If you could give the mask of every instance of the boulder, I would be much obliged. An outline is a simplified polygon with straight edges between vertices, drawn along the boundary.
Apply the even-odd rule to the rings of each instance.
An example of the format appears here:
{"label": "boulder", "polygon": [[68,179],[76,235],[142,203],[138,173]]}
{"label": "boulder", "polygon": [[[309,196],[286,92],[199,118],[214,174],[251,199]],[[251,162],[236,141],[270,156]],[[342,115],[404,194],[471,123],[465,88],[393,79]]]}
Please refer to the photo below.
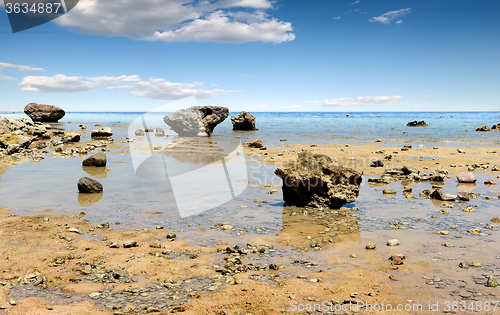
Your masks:
{"label": "boulder", "polygon": [[65,116],[65,111],[59,107],[49,105],[33,103],[29,103],[24,109],[24,111],[33,121],[46,122],[56,122]]}
{"label": "boulder", "polygon": [[492,130],[500,130],[500,123],[497,124],[492,126],[491,129]]}
{"label": "boulder", "polygon": [[107,127],[103,127],[92,131],[91,136],[92,138],[97,137],[109,137],[113,135],[111,128]]}
{"label": "boulder", "polygon": [[210,136],[213,132],[214,128],[228,117],[229,113],[228,108],[219,106],[195,106],[179,110],[171,114],[167,114],[163,119],[166,124],[170,126],[172,130],[180,136]]}
{"label": "boulder", "polygon": [[100,167],[105,167],[107,162],[107,159],[105,154],[101,152],[102,153],[98,153],[85,159],[82,164],[83,166]]}
{"label": "boulder", "polygon": [[237,116],[233,116],[231,117],[231,121],[233,125],[233,130],[258,130],[255,126],[255,116],[250,113],[243,111]]}
{"label": "boulder", "polygon": [[491,130],[488,126],[484,125],[479,127],[475,130],[478,131],[491,131]]}
{"label": "boulder", "polygon": [[246,144],[247,147],[257,148],[261,148],[263,147],[263,143],[262,141],[258,139],[253,139],[255,140],[248,141]]}
{"label": "boulder", "polygon": [[459,183],[474,183],[478,180],[476,178],[472,172],[461,172],[457,174],[457,179]]}
{"label": "boulder", "polygon": [[409,175],[415,173],[415,174],[419,174],[420,172],[416,167],[408,165],[406,165],[401,169],[404,175]]}
{"label": "boulder", "polygon": [[411,127],[425,127],[429,125],[424,121],[410,121],[412,122],[408,122],[406,126]]}
{"label": "boulder", "polygon": [[362,172],[347,168],[333,165],[331,158],[325,155],[318,154],[314,154],[308,151],[299,153],[298,160],[279,167],[275,170],[275,174],[283,180],[283,184],[282,188],[285,205],[338,208],[344,204],[354,202],[359,194],[362,177]]}
{"label": "boulder", "polygon": [[80,193],[99,193],[103,192],[103,187],[99,182],[88,177],[82,177],[78,182],[77,186]]}

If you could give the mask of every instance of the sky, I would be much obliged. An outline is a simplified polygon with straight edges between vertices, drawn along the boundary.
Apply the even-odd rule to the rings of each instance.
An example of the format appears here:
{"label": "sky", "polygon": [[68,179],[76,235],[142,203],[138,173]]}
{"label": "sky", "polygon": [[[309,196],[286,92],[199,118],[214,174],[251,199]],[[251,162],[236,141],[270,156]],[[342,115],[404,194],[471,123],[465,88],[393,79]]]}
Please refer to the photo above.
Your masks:
{"label": "sky", "polygon": [[459,0],[275,0],[81,0],[73,10],[50,22],[22,32],[12,33],[5,7],[0,0],[0,111],[22,110],[29,102],[57,105],[67,111],[144,112],[166,104],[173,111],[179,109],[175,100],[195,96],[198,104],[226,106],[233,112],[312,111],[352,112],[361,111],[500,111],[500,0],[467,1]]}

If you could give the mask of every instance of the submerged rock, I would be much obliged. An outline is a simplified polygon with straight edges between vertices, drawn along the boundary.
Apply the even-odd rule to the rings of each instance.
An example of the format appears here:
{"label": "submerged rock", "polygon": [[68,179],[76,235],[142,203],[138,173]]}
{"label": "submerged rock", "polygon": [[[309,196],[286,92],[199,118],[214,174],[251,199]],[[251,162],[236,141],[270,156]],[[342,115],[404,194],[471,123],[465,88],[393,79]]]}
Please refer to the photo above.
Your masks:
{"label": "submerged rock", "polygon": [[411,127],[425,127],[429,125],[424,121],[410,121],[412,122],[408,122],[406,126]]}
{"label": "submerged rock", "polygon": [[100,193],[103,191],[103,187],[99,182],[88,177],[82,177],[78,182],[77,186],[80,193]]}
{"label": "submerged rock", "polygon": [[325,155],[316,154],[306,151],[299,154],[298,160],[279,167],[275,170],[275,174],[283,180],[283,198],[286,205],[338,208],[344,204],[354,202],[359,195],[360,187],[362,180],[362,172],[347,168],[333,165],[331,158]]}
{"label": "submerged rock", "polygon": [[100,167],[105,167],[107,163],[107,159],[105,154],[101,152],[102,153],[98,153],[85,159],[82,164],[83,166]]}
{"label": "submerged rock", "polygon": [[233,125],[233,130],[257,130],[256,126],[255,125],[255,116],[250,113],[243,111],[237,116],[233,116],[231,117],[231,121]]}
{"label": "submerged rock", "polygon": [[40,104],[34,103],[30,103],[24,108],[24,112],[34,121],[43,122],[56,122],[65,116],[65,111],[59,107],[50,105]]}
{"label": "submerged rock", "polygon": [[170,126],[172,130],[180,136],[208,136],[212,134],[215,127],[226,119],[229,114],[228,108],[219,106],[195,106],[179,110],[171,114],[167,114],[163,119],[166,124]]}

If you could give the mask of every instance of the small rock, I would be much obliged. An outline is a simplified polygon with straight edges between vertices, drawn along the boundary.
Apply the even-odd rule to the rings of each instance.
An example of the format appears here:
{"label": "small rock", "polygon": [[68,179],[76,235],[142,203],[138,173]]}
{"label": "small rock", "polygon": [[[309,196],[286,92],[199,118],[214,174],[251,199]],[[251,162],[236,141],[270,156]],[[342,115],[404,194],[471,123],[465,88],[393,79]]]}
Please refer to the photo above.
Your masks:
{"label": "small rock", "polygon": [[498,184],[493,180],[486,180],[484,183],[484,185],[487,185],[492,186]]}
{"label": "small rock", "polygon": [[166,239],[172,241],[176,239],[176,234],[174,232],[170,232],[168,233],[167,234]]}
{"label": "small rock", "polygon": [[471,234],[477,235],[481,233],[481,229],[480,228],[477,228],[473,229],[468,229],[467,232]]}
{"label": "small rock", "polygon": [[261,148],[263,147],[263,143],[262,141],[258,139],[253,139],[255,140],[252,140],[246,143],[247,146],[250,147],[257,148]]}
{"label": "small rock", "polygon": [[463,269],[469,268],[469,263],[465,261],[463,261],[459,263],[459,267]]}
{"label": "small rock", "polygon": [[389,195],[393,195],[397,194],[397,192],[391,189],[384,189],[383,192],[383,194]]}
{"label": "small rock", "polygon": [[392,239],[387,241],[387,246],[396,246],[400,245],[400,244],[399,240],[395,239]]}
{"label": "small rock", "polygon": [[134,240],[130,240],[132,241],[128,241],[123,244],[123,247],[126,248],[136,247],[137,246],[137,242]]}
{"label": "small rock", "polygon": [[438,231],[437,233],[441,235],[448,235],[449,233],[449,231]]}
{"label": "small rock", "polygon": [[366,243],[366,249],[369,250],[374,250],[376,248],[376,244],[372,243],[368,243],[367,245]]}
{"label": "small rock", "polygon": [[85,159],[82,163],[83,166],[94,167],[105,167],[107,163],[107,161],[106,154],[101,152],[102,153],[98,153]]}
{"label": "small rock", "polygon": [[99,182],[88,177],[82,177],[78,182],[77,186],[80,193],[99,193],[103,192],[103,187]]}
{"label": "small rock", "polygon": [[459,183],[474,183],[478,180],[477,179],[472,172],[461,172],[457,174],[457,179]]}
{"label": "small rock", "polygon": [[495,217],[491,219],[491,223],[492,222],[496,224],[500,224],[500,218],[499,217]]}
{"label": "small rock", "polygon": [[498,285],[496,278],[492,276],[489,276],[489,277],[486,284],[487,287],[497,287]]}

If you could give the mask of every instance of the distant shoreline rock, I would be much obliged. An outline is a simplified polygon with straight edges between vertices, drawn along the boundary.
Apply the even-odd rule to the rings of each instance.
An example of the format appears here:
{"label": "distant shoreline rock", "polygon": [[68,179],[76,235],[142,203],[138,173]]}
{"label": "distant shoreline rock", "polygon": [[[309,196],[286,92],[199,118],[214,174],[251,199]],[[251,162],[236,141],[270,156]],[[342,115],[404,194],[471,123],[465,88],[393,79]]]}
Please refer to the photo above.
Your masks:
{"label": "distant shoreline rock", "polygon": [[476,129],[476,131],[494,131],[492,130],[496,131],[500,131],[500,123],[497,124],[492,126],[491,128],[486,125],[481,126]]}
{"label": "distant shoreline rock", "polygon": [[406,126],[411,127],[426,127],[429,125],[424,121],[410,121],[412,122],[408,122]]}
{"label": "distant shoreline rock", "polygon": [[34,122],[57,122],[65,116],[65,111],[59,107],[51,105],[40,104],[34,103],[29,103],[24,109],[25,114],[29,116]]}
{"label": "distant shoreline rock", "polygon": [[250,131],[258,130],[256,127],[256,121],[255,116],[248,112],[243,111],[237,116],[233,116],[231,117],[231,121],[233,125],[233,130]]}

